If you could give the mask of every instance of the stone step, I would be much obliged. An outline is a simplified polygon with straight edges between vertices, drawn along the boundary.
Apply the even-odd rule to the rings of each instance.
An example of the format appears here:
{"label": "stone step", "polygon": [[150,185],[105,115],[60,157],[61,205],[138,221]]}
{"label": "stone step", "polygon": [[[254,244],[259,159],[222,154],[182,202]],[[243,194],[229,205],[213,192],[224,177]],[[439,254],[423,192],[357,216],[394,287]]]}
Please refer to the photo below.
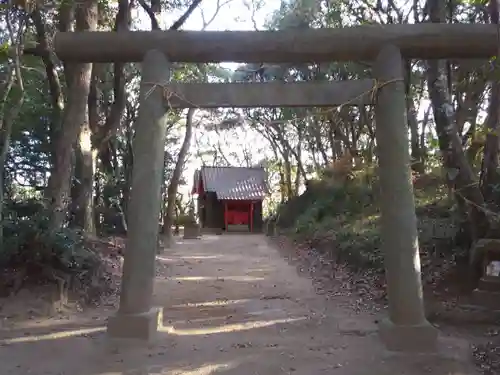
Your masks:
{"label": "stone step", "polygon": [[485,290],[475,289],[472,294],[472,298],[473,304],[487,308],[491,310],[500,310],[500,292],[496,292],[490,291]]}
{"label": "stone step", "polygon": [[486,276],[482,278],[481,278],[478,284],[478,285],[477,289],[485,291],[496,292],[500,292],[500,277],[490,277]]}
{"label": "stone step", "polygon": [[249,232],[250,230],[248,225],[240,225],[228,224],[227,228],[228,232]]}

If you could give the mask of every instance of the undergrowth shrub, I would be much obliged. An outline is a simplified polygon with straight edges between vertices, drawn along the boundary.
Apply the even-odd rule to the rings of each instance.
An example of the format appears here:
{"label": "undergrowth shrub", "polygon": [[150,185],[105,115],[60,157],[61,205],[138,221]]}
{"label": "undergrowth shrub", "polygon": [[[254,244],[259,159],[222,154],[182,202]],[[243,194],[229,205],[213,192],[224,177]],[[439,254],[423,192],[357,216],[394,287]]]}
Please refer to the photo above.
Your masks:
{"label": "undergrowth shrub", "polygon": [[174,221],[174,225],[183,226],[188,226],[194,224],[196,224],[196,222],[193,222],[193,216],[188,214],[182,214],[175,218]]}
{"label": "undergrowth shrub", "polygon": [[50,232],[48,228],[48,215],[42,210],[30,218],[7,215],[8,219],[4,221],[4,245],[0,253],[0,271],[3,275],[0,282],[4,289],[14,293],[27,286],[54,283],[58,285],[66,293],[71,292],[75,298],[82,299],[86,302],[95,302],[110,289],[110,278],[107,274],[105,260],[93,249],[80,231],[66,228],[56,232]]}
{"label": "undergrowth shrub", "polygon": [[298,239],[307,241],[311,247],[321,252],[326,252],[338,262],[347,263],[355,267],[382,267],[382,258],[379,250],[380,240],[377,225],[378,216],[371,217],[367,212],[372,206],[374,197],[370,187],[354,184],[349,187],[324,184],[314,187],[309,193],[314,196],[309,206],[304,208],[301,213],[296,216],[293,227],[293,235]]}
{"label": "undergrowth shrub", "polygon": [[[371,268],[383,272],[383,255],[381,251],[380,225],[379,221],[380,215],[377,194],[377,176],[370,170],[366,173],[359,171],[349,180],[343,180],[341,184],[330,179],[309,182],[306,191],[278,208],[277,214],[279,227],[300,242],[307,242],[312,249],[327,254],[338,263],[345,263],[356,268]],[[435,180],[416,191],[417,213],[419,217],[420,241],[422,251],[443,256],[443,251],[456,253],[453,243],[454,234],[452,212],[445,192]]]}

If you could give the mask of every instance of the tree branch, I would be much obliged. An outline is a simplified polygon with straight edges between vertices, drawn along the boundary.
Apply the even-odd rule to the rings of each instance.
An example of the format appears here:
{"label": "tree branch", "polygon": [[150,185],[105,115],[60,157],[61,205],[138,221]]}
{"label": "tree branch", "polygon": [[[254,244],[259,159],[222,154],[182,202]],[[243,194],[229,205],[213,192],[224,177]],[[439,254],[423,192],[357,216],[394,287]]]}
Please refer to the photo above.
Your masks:
{"label": "tree branch", "polygon": [[176,21],[174,23],[169,29],[170,30],[177,30],[181,27],[183,26],[183,25],[189,17],[199,5],[202,1],[203,0],[193,0],[192,4],[191,4],[183,15]]}
{"label": "tree branch", "polygon": [[216,10],[215,11],[211,18],[207,21],[206,22],[205,16],[203,10],[201,10],[201,15],[203,23],[202,31],[203,30],[205,30],[214,20],[218,14],[222,7],[223,7],[233,1],[234,0],[227,0],[221,3],[221,0],[217,0]]}
{"label": "tree branch", "polygon": [[138,0],[139,3],[144,10],[148,15],[150,19],[151,25],[151,29],[154,30],[160,30],[160,27],[157,19],[156,18],[155,14],[151,7],[144,1],[146,0]]}

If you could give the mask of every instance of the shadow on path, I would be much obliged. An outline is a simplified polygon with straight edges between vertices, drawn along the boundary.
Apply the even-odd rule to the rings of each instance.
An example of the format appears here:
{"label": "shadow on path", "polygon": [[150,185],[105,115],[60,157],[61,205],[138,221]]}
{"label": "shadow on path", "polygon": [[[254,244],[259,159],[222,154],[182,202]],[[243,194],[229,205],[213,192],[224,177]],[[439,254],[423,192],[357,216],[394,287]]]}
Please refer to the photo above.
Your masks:
{"label": "shadow on path", "polygon": [[445,358],[438,356],[397,356],[388,354],[378,341],[372,316],[355,313],[315,293],[311,280],[300,275],[292,264],[288,263],[277,250],[271,247],[263,236],[232,235],[228,236],[205,235],[201,240],[182,241],[157,258],[168,266],[158,275],[155,290],[155,303],[164,308],[164,326],[155,345],[118,348],[108,342],[104,330],[108,311],[98,310],[87,313],[71,322],[41,327],[19,327],[0,331],[0,360],[2,364],[2,374],[64,374],[79,375],[142,374],[201,375],[218,373],[243,375],[316,374],[362,375],[366,374],[445,375],[461,375],[476,374],[466,358],[460,358],[462,342],[450,341],[456,348],[457,358]]}

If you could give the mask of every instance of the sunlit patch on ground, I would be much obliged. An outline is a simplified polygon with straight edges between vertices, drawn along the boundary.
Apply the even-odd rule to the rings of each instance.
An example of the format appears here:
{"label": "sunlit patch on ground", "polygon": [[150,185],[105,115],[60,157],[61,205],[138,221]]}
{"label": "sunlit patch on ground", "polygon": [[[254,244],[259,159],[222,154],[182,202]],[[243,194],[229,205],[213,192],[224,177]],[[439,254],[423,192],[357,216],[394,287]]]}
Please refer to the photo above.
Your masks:
{"label": "sunlit patch on ground", "polygon": [[39,341],[54,340],[72,337],[80,336],[84,336],[92,334],[106,331],[106,327],[97,327],[72,330],[56,332],[52,332],[47,334],[37,335],[28,335],[20,337],[5,339],[0,340],[0,345],[7,345],[12,344],[34,342]]}
{"label": "sunlit patch on ground", "polygon": [[224,256],[220,255],[194,255],[192,256],[184,256],[180,257],[180,259],[185,260],[202,260],[215,259],[219,259]]}
{"label": "sunlit patch on ground", "polygon": [[247,299],[233,300],[225,300],[219,299],[221,300],[207,301],[208,302],[192,303],[180,304],[172,306],[172,308],[196,307],[222,306],[225,306],[232,305],[245,303],[251,300]]}
{"label": "sunlit patch on ground", "polygon": [[[201,335],[238,332],[253,329],[263,328],[279,324],[283,324],[297,322],[305,319],[308,317],[301,317],[297,318],[292,318],[246,322],[234,324],[227,324],[220,326],[196,329],[179,329],[172,326],[164,326],[159,328],[159,331],[178,336]],[[4,345],[42,341],[49,340],[53,340],[88,335],[107,331],[105,326],[98,327],[86,328],[62,331],[39,335],[28,335],[0,340],[0,345]]]}
{"label": "sunlit patch on ground", "polygon": [[181,281],[223,281],[227,280],[236,281],[250,282],[255,281],[262,281],[266,279],[261,277],[243,276],[205,276],[175,276],[173,277],[169,277],[168,280]]}
{"label": "sunlit patch on ground", "polygon": [[279,324],[291,323],[296,322],[307,319],[306,317],[302,317],[298,318],[294,318],[280,319],[265,321],[256,321],[233,324],[226,324],[222,326],[215,327],[211,327],[195,329],[177,329],[172,326],[165,326],[160,329],[161,331],[176,335],[182,336],[191,335],[204,335],[224,333],[228,333],[244,331],[254,329],[263,328]]}
{"label": "sunlit patch on ground", "polygon": [[222,372],[236,367],[238,365],[235,363],[224,363],[220,364],[210,364],[191,370],[183,371],[185,370],[178,370],[170,371],[167,375],[210,375],[216,373]]}

